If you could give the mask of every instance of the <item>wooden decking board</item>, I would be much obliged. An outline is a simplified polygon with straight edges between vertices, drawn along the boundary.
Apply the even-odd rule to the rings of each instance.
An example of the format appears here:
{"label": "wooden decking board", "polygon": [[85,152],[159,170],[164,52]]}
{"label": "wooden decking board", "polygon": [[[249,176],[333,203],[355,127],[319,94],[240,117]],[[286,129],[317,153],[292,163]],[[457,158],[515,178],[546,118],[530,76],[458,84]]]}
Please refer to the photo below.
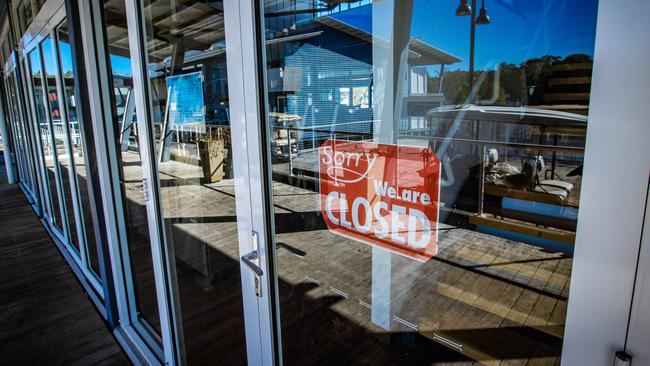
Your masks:
{"label": "wooden decking board", "polygon": [[[323,227],[306,221],[319,219],[319,196],[313,192],[274,181],[273,186],[277,229],[276,240],[288,246],[277,250],[276,262],[279,278],[281,323],[286,364],[346,364],[350,363],[395,364],[443,363],[451,361],[468,362],[460,354],[424,337],[409,327],[392,320],[390,331],[385,331],[371,322],[371,310],[358,302],[372,303],[372,247],[332,234]],[[562,258],[533,246],[453,227],[442,227],[439,236],[439,255],[428,262],[415,264],[406,258],[392,254],[391,313],[426,331],[442,330],[465,337],[497,337],[501,348],[508,336],[516,336],[519,342],[526,342],[526,349],[534,349],[536,337],[544,336],[542,332],[522,326],[527,320],[544,325],[546,320],[562,313],[563,300],[556,301],[567,277],[566,269],[570,268],[571,258]],[[171,217],[175,235],[187,235],[188,239],[204,242],[228,260],[238,262],[236,221],[220,222],[234,218],[232,185],[228,180],[208,185],[192,185],[198,173],[177,162],[169,162],[164,166],[165,176],[180,178],[167,179],[162,189],[166,217]],[[221,337],[214,320],[199,321],[211,313],[203,302],[211,298],[192,293],[180,296],[184,314],[185,327],[203,329],[206,339],[197,340],[194,349],[200,360],[221,347],[207,339]],[[238,284],[217,279],[213,285],[236,289]],[[187,286],[190,277],[180,274],[179,287]],[[514,359],[522,354],[501,351],[496,353]],[[409,339],[416,339],[417,347],[408,346]],[[219,310],[230,316],[234,313],[226,308]],[[319,281],[320,285],[312,284],[308,278]],[[553,299],[543,301],[535,307],[542,297]],[[346,298],[332,290],[348,294]],[[140,198],[131,204],[141,205]],[[294,253],[304,253],[300,259]],[[189,202],[194,198],[202,203]]]}
{"label": "wooden decking board", "polygon": [[[482,285],[486,279],[482,276],[478,276],[474,273],[466,271],[459,278],[457,283],[451,284],[451,289],[455,290],[458,285],[458,293],[456,297],[457,303],[453,303],[445,312],[445,313],[437,328],[443,330],[448,329],[453,329],[459,325],[458,321],[469,309],[476,300],[478,296],[477,292],[485,289]],[[473,255],[475,262],[481,263],[484,257],[488,256],[490,248],[488,246],[485,251],[481,251]]]}
{"label": "wooden decking board", "polygon": [[18,186],[6,184],[4,165],[0,165],[0,272],[0,364],[12,365],[33,364],[58,364],[85,365],[89,364],[126,365],[130,363],[102,320],[99,314],[45,230]]}

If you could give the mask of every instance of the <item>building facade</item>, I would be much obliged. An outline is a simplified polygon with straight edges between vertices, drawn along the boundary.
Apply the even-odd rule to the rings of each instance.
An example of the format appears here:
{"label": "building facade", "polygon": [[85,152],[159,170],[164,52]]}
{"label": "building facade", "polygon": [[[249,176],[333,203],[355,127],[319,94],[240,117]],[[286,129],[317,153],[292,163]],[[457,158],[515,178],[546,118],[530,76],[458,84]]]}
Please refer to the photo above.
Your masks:
{"label": "building facade", "polygon": [[611,365],[618,351],[629,353],[635,365],[650,364],[644,341],[649,334],[650,250],[646,234],[650,129],[644,110],[648,97],[648,4],[641,1],[530,2],[390,0],[379,1],[291,0],[245,1],[107,0],[13,0],[7,2],[0,24],[2,81],[0,130],[8,175],[21,189],[132,363],[156,365],[207,364],[449,364],[453,363]]}

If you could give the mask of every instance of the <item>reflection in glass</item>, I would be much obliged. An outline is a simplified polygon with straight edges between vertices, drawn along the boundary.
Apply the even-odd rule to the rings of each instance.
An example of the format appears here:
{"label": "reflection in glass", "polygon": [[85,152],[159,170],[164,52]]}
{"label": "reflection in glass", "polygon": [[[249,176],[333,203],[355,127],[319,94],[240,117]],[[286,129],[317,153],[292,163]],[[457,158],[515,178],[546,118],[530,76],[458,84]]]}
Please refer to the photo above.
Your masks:
{"label": "reflection in glass", "polygon": [[104,5],[104,16],[111,73],[113,84],[112,104],[114,108],[113,128],[116,133],[115,145],[119,150],[120,179],[122,187],[123,201],[131,269],[133,278],[135,304],[138,318],[144,319],[160,334],[160,323],[153,267],[153,263],[143,188],[143,175],[137,135],[134,98],[132,98],[132,85],[133,81],[131,68],[126,15],[124,1],[105,0]]}
{"label": "reflection in glass", "polygon": [[44,104],[43,72],[42,71],[39,48],[37,48],[29,54],[29,59],[31,70],[31,78],[33,93],[36,118],[35,122],[36,126],[36,130],[40,138],[40,149],[39,153],[41,161],[44,168],[45,178],[48,188],[44,190],[49,204],[44,206],[50,211],[50,217],[56,227],[63,232],[58,190],[56,179],[54,150]]}
{"label": "reflection in glass", "polygon": [[275,252],[282,354],[285,364],[423,364],[464,362],[533,364],[557,364],[561,353],[580,191],[591,75],[597,1],[552,3],[487,1],[481,8],[462,6],[466,3],[419,1],[264,1],[267,131],[275,232]]}
{"label": "reflection in glass", "polygon": [[246,363],[243,311],[238,253],[237,226],[232,162],[223,6],[222,2],[193,2],[181,4],[171,0],[162,0],[150,5],[145,1],[145,24],[149,65],[148,70],[151,100],[151,108],[153,112],[163,212],[169,245],[173,245],[186,358],[189,365],[222,363],[230,365]]}
{"label": "reflection in glass", "polygon": [[77,230],[70,177],[71,171],[70,169],[71,159],[68,153],[67,146],[67,132],[62,120],[61,115],[59,97],[57,93],[55,76],[56,68],[52,45],[52,41],[48,38],[42,44],[42,48],[44,64],[44,73],[46,81],[50,116],[56,152],[56,156],[63,192],[64,205],[69,231],[69,239],[74,248],[77,252],[81,252]]}
{"label": "reflection in glass", "polygon": [[17,150],[21,157],[17,164],[22,172],[21,177],[26,177],[26,182],[31,192],[37,192],[34,188],[34,183],[31,169],[28,168],[31,166],[31,156],[27,143],[26,125],[18,112],[18,96],[16,92],[16,84],[14,72],[10,72],[6,79],[8,106],[8,110],[12,117],[12,130],[16,137]]}
{"label": "reflection in glass", "polygon": [[72,154],[69,159],[74,172],[77,183],[78,191],[80,202],[81,219],[83,223],[86,244],[88,248],[88,255],[90,267],[95,274],[99,275],[99,264],[90,205],[90,199],[88,190],[85,155],[83,149],[83,140],[84,136],[80,133],[79,122],[79,118],[77,112],[77,96],[75,95],[74,80],[75,76],[72,64],[72,55],[70,47],[68,23],[66,19],[57,30],[57,35],[60,69],[63,88],[63,98],[68,124],[67,128],[70,135],[70,140]]}

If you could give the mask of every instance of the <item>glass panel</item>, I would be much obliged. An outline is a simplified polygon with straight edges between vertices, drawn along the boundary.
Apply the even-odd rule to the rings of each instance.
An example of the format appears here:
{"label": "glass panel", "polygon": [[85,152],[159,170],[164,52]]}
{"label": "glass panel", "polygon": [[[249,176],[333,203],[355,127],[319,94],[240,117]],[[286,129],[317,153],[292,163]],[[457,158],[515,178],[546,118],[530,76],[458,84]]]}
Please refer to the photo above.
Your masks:
{"label": "glass panel", "polygon": [[131,295],[135,302],[135,310],[139,319],[143,319],[160,333],[160,323],[153,267],[153,263],[143,187],[143,170],[138,142],[134,100],[131,96],[133,81],[128,39],[127,24],[124,1],[105,0],[104,5],[104,17],[113,87],[112,101],[114,121],[113,126],[116,136],[115,146],[119,152],[120,179],[122,187],[123,203],[134,291]]}
{"label": "glass panel", "polygon": [[268,1],[263,1],[266,74],[266,125],[274,230],[281,345],[285,364],[431,364],[435,363],[556,364],[560,361],[578,212],[593,55],[597,1],[565,2],[495,1],[439,1],[417,0],[355,1]]}
{"label": "glass panel", "polygon": [[9,93],[11,101],[11,108],[17,128],[16,129],[16,133],[22,136],[21,146],[23,158],[23,170],[27,176],[27,182],[32,193],[36,195],[38,191],[35,183],[36,179],[33,168],[34,167],[33,158],[31,151],[30,126],[23,117],[19,108],[20,99],[16,89],[17,85],[16,75],[14,70],[7,79],[9,87]]}
{"label": "glass panel", "polygon": [[222,2],[192,2],[182,3],[172,0],[158,0],[154,5],[145,0],[145,17],[149,66],[148,71],[156,139],[160,161],[158,165],[167,241],[173,245],[186,355],[188,364],[246,364],[246,353],[238,246],[229,116],[229,95],[228,91],[223,6]]}
{"label": "glass panel", "polygon": [[29,54],[29,60],[31,68],[31,73],[32,85],[34,93],[34,103],[36,111],[36,128],[35,128],[40,138],[40,149],[39,153],[41,161],[40,162],[45,168],[45,181],[48,186],[44,191],[49,204],[43,206],[48,207],[51,220],[56,227],[63,232],[62,227],[61,210],[59,200],[58,189],[56,181],[55,165],[55,159],[51,133],[46,116],[46,112],[44,104],[43,76],[40,57],[40,52],[38,48]]}
{"label": "glass panel", "polygon": [[25,168],[27,171],[31,191],[34,196],[38,196],[39,189],[40,189],[37,183],[38,177],[37,172],[34,170],[38,163],[33,162],[35,158],[33,154],[35,141],[32,138],[33,134],[31,130],[33,126],[28,123],[29,120],[19,106],[21,99],[17,91],[20,90],[15,74],[12,74],[12,85],[15,88],[12,92],[14,101],[14,114],[19,122],[24,139]]}
{"label": "glass panel", "polygon": [[26,144],[26,136],[24,132],[24,127],[23,122],[18,113],[17,114],[18,102],[15,84],[14,72],[11,72],[6,79],[7,91],[7,109],[11,117],[11,121],[12,133],[15,137],[15,148],[19,157],[19,161],[16,162],[23,180],[29,187],[29,189],[33,189],[33,184],[31,172],[28,168],[27,157],[28,159]]}
{"label": "glass panel", "polygon": [[47,38],[42,44],[42,48],[45,71],[49,109],[56,152],[56,156],[63,192],[64,205],[69,231],[69,239],[70,243],[77,252],[81,251],[77,229],[70,178],[71,171],[70,169],[71,159],[68,153],[67,146],[68,133],[61,117],[59,97],[57,92],[56,83],[56,59],[54,56],[51,39]]}
{"label": "glass panel", "polygon": [[73,64],[72,53],[70,48],[68,23],[67,20],[62,23],[57,30],[58,46],[62,83],[64,90],[64,102],[68,124],[72,154],[70,159],[74,172],[77,183],[81,214],[87,248],[90,267],[95,274],[99,274],[99,266],[97,250],[97,244],[95,239],[88,188],[86,162],[85,155],[83,150],[84,142],[84,136],[80,133],[79,122],[79,117],[77,113],[77,96],[75,95],[74,80],[76,76],[73,69]]}

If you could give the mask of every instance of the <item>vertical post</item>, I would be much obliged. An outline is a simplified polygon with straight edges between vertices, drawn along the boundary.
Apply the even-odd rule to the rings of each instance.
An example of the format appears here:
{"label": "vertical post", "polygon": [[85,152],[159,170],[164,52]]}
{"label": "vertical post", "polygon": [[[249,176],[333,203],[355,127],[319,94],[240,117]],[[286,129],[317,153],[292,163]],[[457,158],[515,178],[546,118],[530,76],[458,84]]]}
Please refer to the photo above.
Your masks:
{"label": "vertical post", "polygon": [[[373,60],[373,84],[375,88],[373,102],[374,135],[381,144],[397,144],[404,90],[408,90],[405,85],[408,67],[407,63],[408,59],[413,0],[391,0],[372,4],[372,35],[381,34],[389,24],[391,28],[391,37],[390,42],[386,47],[380,42],[373,42],[372,46]],[[372,304],[371,321],[375,324],[385,329],[390,329],[391,317],[391,284],[392,280],[391,269],[392,264],[391,252],[382,248],[372,246],[372,269],[371,300]]]}
{"label": "vertical post", "polygon": [[291,131],[289,127],[286,128],[287,134],[287,141],[288,145],[287,150],[288,148],[289,163],[288,161],[289,167],[289,176],[293,176],[293,166],[291,150]]}
{"label": "vertical post", "polygon": [[122,121],[120,131],[120,143],[122,152],[127,152],[130,140],[131,132],[133,129],[133,118],[135,111],[135,106],[134,99],[132,95],[132,89],[128,91],[126,98],[124,112],[122,117]]}
{"label": "vertical post", "polygon": [[481,151],[480,173],[479,180],[478,213],[479,216],[483,216],[484,212],[484,199],[485,177],[485,171],[487,155],[486,154],[486,147],[487,146],[483,145]]}
{"label": "vertical post", "polygon": [[[549,179],[555,179],[556,160],[557,158],[557,150],[554,149],[552,154],[551,171],[551,178]],[[554,147],[557,147],[558,145],[558,135],[556,132],[554,135]]]}
{"label": "vertical post", "polygon": [[471,8],[470,31],[470,48],[469,63],[468,82],[469,88],[468,92],[469,98],[468,103],[473,104],[474,103],[475,93],[472,93],[473,86],[474,62],[475,37],[476,17],[476,0],[472,0]]}
{"label": "vertical post", "polygon": [[[442,64],[440,65],[439,78],[438,93],[442,94],[442,90],[443,80],[444,70],[445,64]],[[444,101],[441,102],[441,103],[442,104]]]}
{"label": "vertical post", "polygon": [[160,138],[158,146],[157,155],[157,162],[167,161],[164,156],[165,152],[165,146],[168,140],[167,138],[170,133],[168,125],[169,103],[170,98],[171,94],[171,88],[167,86],[167,96],[165,106],[163,122],[161,129]]}
{"label": "vertical post", "polygon": [[[167,95],[165,113],[165,119],[162,126],[158,148],[157,162],[161,162],[169,160],[171,153],[171,141],[169,138],[173,131],[171,131],[167,120],[168,116],[169,102],[171,88],[167,86]],[[170,70],[171,68],[171,76],[175,75],[181,70],[184,63],[184,45],[181,37],[173,45],[171,63]],[[172,4],[172,18],[174,22],[177,22],[177,4]]]}

